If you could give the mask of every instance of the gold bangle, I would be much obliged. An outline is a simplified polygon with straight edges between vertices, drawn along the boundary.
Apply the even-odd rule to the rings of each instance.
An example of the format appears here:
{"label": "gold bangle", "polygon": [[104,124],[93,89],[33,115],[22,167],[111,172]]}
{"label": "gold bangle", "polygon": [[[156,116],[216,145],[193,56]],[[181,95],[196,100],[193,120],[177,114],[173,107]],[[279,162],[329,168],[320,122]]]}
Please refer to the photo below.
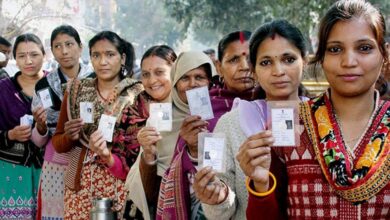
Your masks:
{"label": "gold bangle", "polygon": [[265,192],[260,193],[258,192],[257,192],[250,187],[250,183],[251,179],[248,177],[246,177],[246,187],[249,192],[254,195],[260,197],[268,196],[269,195],[275,191],[277,183],[276,178],[271,172],[269,172],[269,176],[273,179],[274,183],[272,187],[272,188]]}

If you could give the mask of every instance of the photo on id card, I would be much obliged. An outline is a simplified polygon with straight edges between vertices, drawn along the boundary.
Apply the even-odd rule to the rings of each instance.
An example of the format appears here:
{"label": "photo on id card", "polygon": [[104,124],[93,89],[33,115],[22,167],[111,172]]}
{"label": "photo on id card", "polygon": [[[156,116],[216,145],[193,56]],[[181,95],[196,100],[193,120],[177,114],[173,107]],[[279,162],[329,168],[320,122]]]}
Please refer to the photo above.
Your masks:
{"label": "photo on id card", "polygon": [[108,142],[112,142],[113,134],[116,121],[116,117],[104,114],[102,114],[99,122],[98,129],[98,130],[102,132],[103,136],[104,139]]}
{"label": "photo on id card", "polygon": [[221,173],[225,173],[226,169],[224,161],[226,158],[226,141],[224,133],[214,133],[202,132],[198,134],[198,164],[199,168],[210,167],[215,171]]}
{"label": "photo on id card", "polygon": [[93,103],[91,102],[80,102],[80,117],[83,121],[85,123],[93,123]]}
{"label": "photo on id card", "polygon": [[147,123],[149,124],[146,126],[150,126],[156,128],[157,131],[171,131],[172,129],[172,103],[150,103],[149,108],[149,117]]}
{"label": "photo on id card", "polygon": [[49,89],[50,88],[44,88],[46,89],[39,90],[38,93],[39,96],[42,104],[43,108],[46,109],[53,106],[53,101],[52,103],[51,95]]}
{"label": "photo on id card", "polygon": [[299,113],[299,101],[267,101],[267,120],[268,130],[272,130],[272,135],[275,141],[274,140],[273,146],[282,147],[295,146],[299,146],[300,142],[299,135],[299,121],[298,117]]}
{"label": "photo on id card", "polygon": [[211,104],[208,87],[204,86],[205,87],[194,88],[196,89],[187,90],[186,93],[188,103],[190,110],[191,115],[196,115],[200,116],[202,120],[208,120],[214,118],[214,116]]}

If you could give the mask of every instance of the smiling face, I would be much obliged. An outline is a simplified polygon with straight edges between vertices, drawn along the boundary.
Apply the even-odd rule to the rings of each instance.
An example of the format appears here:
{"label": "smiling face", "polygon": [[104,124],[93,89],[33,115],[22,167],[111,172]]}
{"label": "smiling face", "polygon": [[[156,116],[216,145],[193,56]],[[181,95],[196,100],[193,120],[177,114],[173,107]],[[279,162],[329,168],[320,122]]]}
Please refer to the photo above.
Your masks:
{"label": "smiling face", "polygon": [[168,97],[171,90],[171,81],[170,77],[171,65],[169,65],[167,61],[157,56],[152,55],[146,58],[142,61],[141,66],[142,71],[141,76],[141,80],[146,92],[151,96],[157,101],[162,101]]}
{"label": "smiling face", "polygon": [[77,65],[79,65],[79,59],[81,55],[82,49],[82,47],[78,44],[74,38],[66,34],[58,34],[53,41],[52,46],[52,51],[54,56],[56,60],[62,68],[69,69]]}
{"label": "smiling face", "polygon": [[374,90],[374,85],[380,73],[383,61],[383,57],[380,51],[372,29],[370,27],[366,20],[362,18],[353,18],[346,21],[338,21],[333,27],[329,34],[327,41],[325,54],[322,66],[331,89],[332,94],[349,97],[354,96],[358,96]]}
{"label": "smiling face", "polygon": [[119,75],[121,70],[121,65],[124,65],[125,61],[125,54],[120,55],[117,49],[110,41],[106,40],[99,40],[92,46],[91,51],[91,59],[93,67],[96,73],[97,79],[105,81],[111,81],[120,77]]}
{"label": "smiling face", "polygon": [[298,99],[298,88],[302,78],[304,63],[300,50],[292,44],[286,39],[276,34],[273,38],[267,38],[258,46],[257,57],[255,68],[255,75],[258,80],[261,87],[265,90],[267,99],[270,100],[293,100]]}
{"label": "smiling face", "polygon": [[29,41],[25,42],[20,42],[17,46],[15,55],[16,63],[23,75],[31,77],[37,76],[38,74],[41,70],[44,58],[44,54],[42,52],[40,48],[36,43]]}
{"label": "smiling face", "polygon": [[243,42],[239,41],[234,41],[227,46],[222,57],[222,61],[217,63],[218,71],[224,79],[225,86],[226,86],[228,90],[236,92],[243,92],[250,89],[254,88],[254,82],[253,75],[250,70],[248,61],[249,59],[249,48],[248,41]]}

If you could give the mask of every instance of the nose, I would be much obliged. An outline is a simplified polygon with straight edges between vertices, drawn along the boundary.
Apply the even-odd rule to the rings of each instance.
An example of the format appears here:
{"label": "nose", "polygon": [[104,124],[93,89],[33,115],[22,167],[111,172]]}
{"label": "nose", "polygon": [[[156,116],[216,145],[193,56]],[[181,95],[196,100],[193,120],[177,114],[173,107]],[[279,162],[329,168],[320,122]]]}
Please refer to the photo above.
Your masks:
{"label": "nose", "polygon": [[106,65],[107,63],[107,59],[105,55],[102,55],[99,61],[99,64],[102,65]]}
{"label": "nose", "polygon": [[240,59],[240,69],[244,71],[249,71],[249,57],[245,57],[245,58]]}
{"label": "nose", "polygon": [[347,50],[342,54],[341,59],[341,66],[347,68],[354,67],[356,66],[358,62],[357,61],[355,52],[352,50]]}
{"label": "nose", "polygon": [[198,87],[198,83],[196,79],[194,78],[196,77],[191,77],[189,82],[189,86],[192,88],[194,88]]}
{"label": "nose", "polygon": [[280,62],[275,62],[272,68],[272,75],[275,76],[283,76],[285,73],[283,68]]}
{"label": "nose", "polygon": [[68,48],[65,46],[61,47],[62,52],[61,50],[62,54],[64,54],[64,55],[68,53]]}
{"label": "nose", "polygon": [[26,56],[25,63],[28,64],[32,63],[31,55],[27,54]]}

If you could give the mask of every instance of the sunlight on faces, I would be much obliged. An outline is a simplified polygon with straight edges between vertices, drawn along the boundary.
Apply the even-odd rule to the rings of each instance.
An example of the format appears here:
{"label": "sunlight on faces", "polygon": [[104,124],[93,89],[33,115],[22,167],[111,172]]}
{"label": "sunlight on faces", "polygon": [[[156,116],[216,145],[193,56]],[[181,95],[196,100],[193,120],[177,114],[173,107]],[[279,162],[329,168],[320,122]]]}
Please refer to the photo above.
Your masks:
{"label": "sunlight on faces", "polygon": [[79,65],[79,58],[81,57],[82,47],[78,45],[78,44],[74,38],[66,34],[60,34],[55,37],[55,38],[52,45],[52,52],[56,60],[62,68],[66,68],[66,69],[74,67],[74,66]]}
{"label": "sunlight on faces", "polygon": [[106,40],[100,40],[95,43],[91,49],[91,61],[95,71],[96,75],[99,80],[107,81],[111,81],[115,79],[120,77],[119,75],[121,71],[121,65],[125,63],[125,54],[120,55],[118,51],[114,45],[110,41]]}
{"label": "sunlight on faces", "polygon": [[157,56],[152,55],[146,58],[142,61],[141,66],[141,80],[146,92],[154,99],[157,101],[162,101],[168,97],[171,90],[171,82],[170,75],[171,67],[167,61]]}
{"label": "sunlight on faces", "polygon": [[205,86],[209,86],[210,81],[207,75],[205,68],[202,66],[198,67],[189,71],[177,81],[176,86],[179,98],[185,103],[188,103],[186,95],[186,91],[192,89]]}
{"label": "sunlight on faces", "polygon": [[286,39],[276,34],[273,39],[270,37],[265,39],[259,46],[257,52],[257,58],[255,68],[255,76],[261,86],[265,91],[268,100],[287,100],[298,99],[298,88],[302,78],[304,63],[300,50]]}
{"label": "sunlight on faces", "polygon": [[16,58],[16,63],[22,74],[26,76],[33,77],[37,76],[41,70],[44,59],[44,55],[39,47],[40,46],[33,42],[28,41],[26,42],[20,42],[17,46],[15,60]]}
{"label": "sunlight on faces", "polygon": [[222,61],[217,63],[218,72],[220,73],[228,90],[236,92],[243,92],[250,89],[254,88],[254,82],[253,75],[250,70],[249,63],[249,45],[248,41],[242,42],[238,41],[234,41],[227,46],[224,52],[223,56]]}
{"label": "sunlight on faces", "polygon": [[383,62],[383,57],[380,51],[372,29],[365,19],[361,18],[353,18],[346,21],[338,21],[331,30],[328,39],[324,59],[322,65],[325,75],[330,85],[332,94],[335,94],[343,96],[358,96],[374,90],[374,85],[380,73]]}

